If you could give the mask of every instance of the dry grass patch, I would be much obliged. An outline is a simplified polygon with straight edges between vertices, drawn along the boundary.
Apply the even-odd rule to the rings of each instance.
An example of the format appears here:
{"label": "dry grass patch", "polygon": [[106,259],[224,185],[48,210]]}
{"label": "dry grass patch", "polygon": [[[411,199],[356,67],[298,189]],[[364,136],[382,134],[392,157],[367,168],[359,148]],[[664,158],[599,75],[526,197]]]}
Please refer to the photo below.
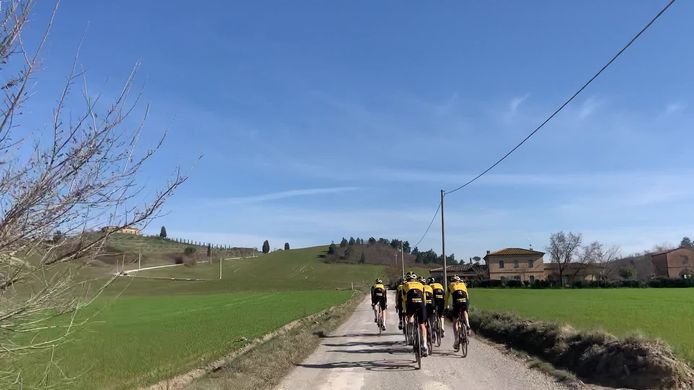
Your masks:
{"label": "dry grass patch", "polygon": [[601,331],[579,331],[570,327],[548,322],[530,321],[512,314],[475,310],[470,322],[475,331],[488,338],[527,352],[559,367],[570,370],[586,381],[602,385],[640,389],[651,388],[691,388],[694,384],[694,370],[685,363],[676,359],[670,347],[661,341],[647,339],[640,336],[629,336],[621,339]]}

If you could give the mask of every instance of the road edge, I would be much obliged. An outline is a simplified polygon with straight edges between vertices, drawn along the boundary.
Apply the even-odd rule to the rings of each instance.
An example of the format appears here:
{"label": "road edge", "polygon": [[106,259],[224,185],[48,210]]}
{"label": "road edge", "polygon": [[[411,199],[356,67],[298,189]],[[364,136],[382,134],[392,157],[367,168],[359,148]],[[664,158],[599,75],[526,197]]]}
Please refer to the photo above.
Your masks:
{"label": "road edge", "polygon": [[[315,337],[315,344],[308,346],[303,343],[304,347],[299,350],[302,359],[309,355],[313,352],[318,344],[321,332],[326,333],[332,330],[344,322],[363,298],[364,293],[356,292],[344,303],[330,307],[317,313],[292,321],[277,329],[260,337],[220,358],[203,366],[189,371],[171,378],[162,380],[155,384],[140,388],[146,390],[163,390],[182,389],[195,386],[197,382],[214,373],[221,376],[227,370],[233,366],[239,366],[244,365],[244,361],[252,359],[252,355],[265,345],[271,342],[278,342],[284,344],[295,345],[293,340],[297,335],[312,331]],[[283,370],[279,364],[273,364],[266,355],[261,366],[257,365],[253,366],[258,371],[262,370],[271,372],[278,377],[277,384],[293,367]],[[234,388],[246,388],[243,382],[234,381]],[[263,378],[263,382],[267,383],[271,388],[274,384],[268,383],[267,378]],[[254,372],[245,372],[246,376],[252,377]],[[314,331],[311,329],[326,327],[327,328]],[[215,385],[211,384],[203,388],[209,388]],[[214,383],[215,378],[207,378]],[[255,385],[247,388],[258,388]]]}

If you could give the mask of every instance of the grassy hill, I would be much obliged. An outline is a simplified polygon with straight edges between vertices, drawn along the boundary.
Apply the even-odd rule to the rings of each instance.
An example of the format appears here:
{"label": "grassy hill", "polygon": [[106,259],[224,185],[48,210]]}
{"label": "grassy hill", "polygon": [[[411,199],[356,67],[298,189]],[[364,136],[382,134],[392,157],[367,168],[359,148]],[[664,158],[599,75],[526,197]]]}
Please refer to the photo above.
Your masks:
{"label": "grassy hill", "polygon": [[[119,233],[112,233],[105,244],[102,253],[88,265],[96,271],[100,268],[106,273],[111,273],[122,268],[123,261],[126,269],[135,269],[140,259],[142,267],[172,264],[179,262],[191,263],[208,260],[207,255],[207,246],[201,245],[187,244],[153,236],[143,236]],[[210,256],[215,259],[231,257],[252,256],[259,254],[254,248],[240,248],[218,249],[213,248]],[[184,255],[184,249],[192,246],[196,252],[191,255]]]}
{"label": "grassy hill", "polygon": [[[377,277],[382,277],[385,270],[383,265],[328,264],[320,256],[326,252],[326,246],[277,252],[251,259],[227,260],[223,262],[224,279],[218,280],[219,262],[175,266],[141,272],[141,277],[120,277],[97,301],[80,313],[76,320],[89,318],[89,322],[65,343],[57,347],[53,359],[57,363],[48,370],[48,377],[53,380],[63,375],[74,378],[70,383],[58,387],[120,389],[141,387],[180,374],[242,346],[250,340],[272,331],[291,321],[344,302],[352,295],[351,286],[366,288]],[[23,372],[25,384],[37,384],[46,374],[46,363],[51,361],[50,350],[23,357],[18,363]],[[205,281],[180,281],[157,279],[151,277],[171,278],[194,277]],[[57,328],[37,334],[37,341],[53,336]],[[59,318],[56,325],[67,322],[70,318]]]}

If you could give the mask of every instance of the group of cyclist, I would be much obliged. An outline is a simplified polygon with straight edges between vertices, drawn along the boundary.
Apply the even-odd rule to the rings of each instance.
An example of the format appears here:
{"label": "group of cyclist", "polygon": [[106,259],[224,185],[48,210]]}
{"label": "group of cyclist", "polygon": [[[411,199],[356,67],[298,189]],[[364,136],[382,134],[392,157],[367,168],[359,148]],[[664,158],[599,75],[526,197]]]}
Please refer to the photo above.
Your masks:
{"label": "group of cyclist", "polygon": [[[398,327],[402,330],[405,324],[411,324],[416,322],[420,329],[422,339],[427,340],[427,320],[435,316],[443,335],[444,323],[443,318],[446,310],[455,318],[459,318],[462,314],[464,331],[470,333],[469,317],[468,313],[469,303],[469,297],[466,284],[457,275],[453,276],[446,293],[442,284],[431,278],[418,277],[414,272],[408,272],[405,277],[399,281],[396,293],[396,311],[399,317],[399,323]],[[383,316],[381,329],[385,331],[385,317],[387,305],[387,291],[381,279],[377,279],[371,289],[371,301],[374,312],[374,321],[378,322],[379,306]],[[453,348],[457,352],[459,348],[459,338],[455,336]],[[426,343],[422,346],[422,355],[426,357],[429,353]],[[458,322],[454,320],[453,325],[455,334],[458,334]]]}

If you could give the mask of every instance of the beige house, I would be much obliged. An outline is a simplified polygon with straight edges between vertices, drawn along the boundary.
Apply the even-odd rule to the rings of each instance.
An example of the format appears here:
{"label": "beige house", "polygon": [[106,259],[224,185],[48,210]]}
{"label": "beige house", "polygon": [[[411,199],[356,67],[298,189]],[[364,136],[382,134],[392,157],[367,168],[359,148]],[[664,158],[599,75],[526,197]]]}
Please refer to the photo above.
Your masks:
{"label": "beige house", "polygon": [[694,274],[694,248],[678,248],[675,249],[651,255],[651,260],[654,266],[656,276],[664,276],[670,278],[675,278],[692,277]]}
{"label": "beige house", "polygon": [[106,226],[101,229],[102,232],[107,233],[112,233],[116,232],[125,234],[140,235],[140,229],[133,227],[129,227],[119,228],[115,226]]}
{"label": "beige house", "polygon": [[545,265],[543,261],[544,253],[530,249],[516,248],[507,248],[493,252],[488,251],[484,259],[487,265],[490,280],[515,280],[531,282],[545,279]]}

